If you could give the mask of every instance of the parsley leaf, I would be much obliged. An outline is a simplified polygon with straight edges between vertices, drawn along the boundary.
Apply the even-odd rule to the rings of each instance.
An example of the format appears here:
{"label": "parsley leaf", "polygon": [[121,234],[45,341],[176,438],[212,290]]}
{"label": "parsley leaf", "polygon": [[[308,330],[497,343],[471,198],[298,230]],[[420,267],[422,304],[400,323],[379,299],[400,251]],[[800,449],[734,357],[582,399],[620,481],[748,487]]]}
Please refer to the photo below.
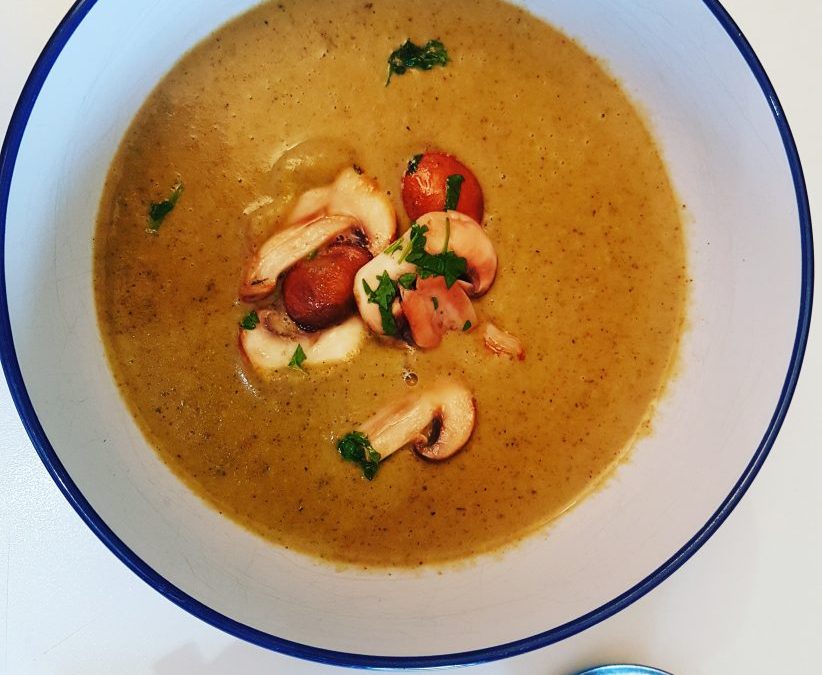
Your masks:
{"label": "parsley leaf", "polygon": [[467,273],[467,262],[465,258],[456,255],[454,251],[448,250],[432,255],[425,250],[427,226],[418,226],[415,222],[411,227],[411,249],[405,259],[417,266],[419,277],[425,279],[434,276],[444,276],[447,288],[451,288],[456,281]]}
{"label": "parsley leaf", "polygon": [[383,252],[388,255],[392,255],[402,247],[402,239],[398,239],[389,246]]}
{"label": "parsley leaf", "polygon": [[378,278],[378,285],[376,290],[372,290],[367,281],[363,278],[363,286],[368,298],[369,303],[377,304],[380,312],[382,324],[382,329],[384,334],[392,336],[396,335],[398,331],[397,325],[391,309],[394,300],[398,294],[397,288],[386,270]]}
{"label": "parsley leaf", "polygon": [[460,196],[462,184],[464,180],[464,176],[460,174],[454,174],[448,176],[446,180],[446,194],[444,210],[446,211],[456,209]]}
{"label": "parsley leaf", "polygon": [[304,371],[302,364],[306,361],[307,357],[301,345],[299,343],[292,357],[287,366],[294,369]]}
{"label": "parsley leaf", "polygon": [[372,290],[364,278],[363,283],[364,289],[369,297],[369,302],[377,304],[381,309],[388,309],[396,296],[396,289],[387,271],[384,271],[381,275],[377,277],[378,283],[376,290]]}
{"label": "parsley leaf", "polygon": [[472,324],[470,320],[467,320],[464,324],[462,328],[462,331],[467,331],[471,328]]}
{"label": "parsley leaf", "polygon": [[380,454],[375,450],[367,436],[361,432],[353,431],[342,437],[337,444],[337,448],[340,454],[343,459],[357,464],[361,467],[364,477],[369,480],[373,479],[377,472],[379,467]]}
{"label": "parsley leaf", "polygon": [[413,273],[407,273],[400,276],[397,281],[400,286],[407,290],[411,290],[415,283],[417,276]]}
{"label": "parsley leaf", "polygon": [[384,334],[390,336],[395,336],[398,332],[398,326],[391,310],[385,310],[380,307],[381,325]]}
{"label": "parsley leaf", "polygon": [[252,310],[246,315],[243,318],[240,322],[241,327],[246,330],[254,330],[259,323],[260,320],[256,311]]}
{"label": "parsley leaf", "polygon": [[407,164],[406,175],[410,176],[415,173],[422,158],[424,154],[415,154],[412,158]]}
{"label": "parsley leaf", "polygon": [[184,189],[182,182],[178,181],[173,187],[170,195],[168,199],[160,202],[151,203],[148,212],[148,231],[153,232],[157,232],[166,216],[174,209]]}
{"label": "parsley leaf", "polygon": [[424,279],[433,276],[443,276],[446,283],[446,287],[450,289],[458,279],[467,274],[467,262],[465,258],[458,256],[452,250],[447,252],[434,255],[427,254],[425,258],[417,264],[420,277]]}
{"label": "parsley leaf", "polygon": [[445,219],[445,237],[443,245],[442,253],[446,253],[448,250],[448,245],[450,241],[450,220],[447,216]]}
{"label": "parsley leaf", "polygon": [[406,73],[408,69],[430,70],[437,65],[444,66],[450,61],[444,44],[438,40],[429,40],[425,45],[420,46],[407,39],[399,48],[392,52],[388,59],[388,76],[386,82],[387,87],[393,74],[401,75]]}
{"label": "parsley leaf", "polygon": [[413,263],[412,256],[417,256],[425,254],[426,233],[428,230],[427,226],[421,226],[413,222],[410,227],[409,243],[407,249],[400,258],[400,262],[407,260]]}

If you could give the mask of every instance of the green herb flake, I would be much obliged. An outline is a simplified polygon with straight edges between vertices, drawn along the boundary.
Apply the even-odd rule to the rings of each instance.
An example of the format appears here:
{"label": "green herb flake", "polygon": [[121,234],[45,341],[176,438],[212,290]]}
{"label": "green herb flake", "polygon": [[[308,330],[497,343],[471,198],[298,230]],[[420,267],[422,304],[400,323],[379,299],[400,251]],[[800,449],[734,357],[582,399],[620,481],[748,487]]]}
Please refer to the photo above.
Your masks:
{"label": "green herb flake", "polygon": [[415,222],[411,227],[411,243],[410,250],[404,258],[417,266],[419,278],[425,279],[434,276],[444,276],[447,288],[451,288],[456,281],[467,273],[467,262],[465,258],[456,255],[454,251],[447,251],[437,254],[430,254],[425,250],[427,226],[418,226]]}
{"label": "green herb flake", "polygon": [[160,202],[151,203],[148,212],[148,231],[156,233],[164,220],[176,205],[184,189],[183,183],[178,181],[173,187],[169,198]]}
{"label": "green herb flake", "polygon": [[445,221],[445,237],[441,253],[446,253],[448,250],[448,246],[450,242],[450,233],[451,229],[450,218],[446,216]]}
{"label": "green herb flake", "polygon": [[317,256],[319,251],[319,249],[315,249],[305,256],[305,260],[310,261],[314,260]]}
{"label": "green herb flake", "polygon": [[460,174],[454,174],[448,176],[446,180],[446,194],[444,210],[455,210],[460,198],[462,184],[464,181],[464,176]]}
{"label": "green herb flake", "polygon": [[338,451],[343,459],[359,465],[365,478],[369,481],[373,479],[377,472],[379,467],[380,455],[373,447],[367,436],[361,432],[354,431],[347,434],[340,439],[337,444]]}
{"label": "green herb flake", "polygon": [[414,263],[413,259],[425,254],[426,234],[428,230],[427,226],[421,226],[414,222],[410,227],[409,243],[404,255],[400,257],[400,262],[408,261]]}
{"label": "green herb flake", "polygon": [[403,75],[410,69],[429,70],[438,65],[445,66],[450,60],[444,44],[438,40],[429,40],[425,45],[420,46],[407,39],[400,47],[391,53],[388,60],[388,76],[386,82],[387,87],[393,75]]}
{"label": "green herb flake", "polygon": [[397,280],[399,285],[403,288],[407,290],[411,290],[413,288],[416,281],[417,276],[414,272],[401,275]]}
{"label": "green herb flake", "polygon": [[363,287],[367,295],[369,303],[377,304],[380,312],[383,333],[390,336],[395,336],[398,332],[398,328],[391,309],[393,301],[398,295],[398,289],[386,270],[378,278],[378,287],[373,291],[364,278],[363,281]]}
{"label": "green herb flake", "polygon": [[398,331],[398,327],[395,319],[391,311],[380,308],[381,326],[384,334],[392,337],[397,335]]}
{"label": "green herb flake", "polygon": [[363,473],[363,477],[370,481],[374,478],[378,470],[379,466],[378,462],[369,461],[361,463]]}
{"label": "green herb flake", "polygon": [[381,275],[377,277],[378,285],[376,290],[372,290],[364,278],[363,283],[364,289],[368,295],[369,302],[376,304],[382,309],[386,309],[390,308],[392,302],[396,297],[396,289],[387,271],[384,271]]}
{"label": "green herb flake", "polygon": [[403,243],[403,239],[398,239],[389,246],[383,252],[388,255],[392,255],[402,247]]}
{"label": "green herb flake", "polygon": [[305,372],[302,364],[306,361],[307,357],[301,345],[298,344],[292,357],[288,364],[288,367]]}
{"label": "green herb flake", "polygon": [[424,251],[424,246],[426,239],[424,235],[428,230],[427,226],[419,226],[416,222],[412,222],[410,226],[410,234],[408,240],[408,245],[398,260],[401,263],[405,261],[411,253],[415,252]]}
{"label": "green herb flake", "polygon": [[424,154],[415,154],[412,158],[407,164],[406,175],[412,175],[416,172],[420,162]]}
{"label": "green herb flake", "polygon": [[381,325],[384,334],[390,336],[396,336],[398,332],[398,326],[391,310],[385,310],[380,307]]}
{"label": "green herb flake", "polygon": [[472,324],[470,320],[467,320],[464,324],[462,328],[462,331],[468,331],[472,326]]}
{"label": "green herb flake", "polygon": [[435,311],[438,310],[439,306],[439,302],[437,297],[432,297],[432,303]]}
{"label": "green herb flake", "polygon": [[467,262],[465,258],[459,256],[453,251],[447,251],[447,252],[429,256],[418,266],[421,278],[426,278],[432,276],[443,276],[446,283],[446,287],[450,289],[459,278],[467,275]]}
{"label": "green herb flake", "polygon": [[252,310],[246,315],[243,318],[240,322],[240,326],[245,330],[254,330],[259,323],[260,319],[256,311]]}

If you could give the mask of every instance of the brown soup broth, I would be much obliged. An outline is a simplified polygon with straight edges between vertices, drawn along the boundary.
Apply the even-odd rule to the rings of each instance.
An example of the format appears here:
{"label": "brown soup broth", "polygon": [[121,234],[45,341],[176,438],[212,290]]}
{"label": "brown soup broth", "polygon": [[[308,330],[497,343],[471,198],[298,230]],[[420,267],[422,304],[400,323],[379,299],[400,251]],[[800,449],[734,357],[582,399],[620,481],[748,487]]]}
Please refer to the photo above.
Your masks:
{"label": "brown soup broth", "polygon": [[[188,485],[220,511],[277,544],[338,562],[405,566],[460,559],[516,541],[560,514],[600,481],[623,455],[668,378],[683,324],[687,270],[680,212],[661,157],[641,116],[602,65],[567,37],[523,10],[496,0],[461,0],[455,3],[336,0],[266,2],[222,28],[182,58],[151,95],[128,131],[112,166],[100,210],[95,247],[95,285],[100,326],[114,375],[130,409],[160,456]],[[450,333],[440,348],[426,352],[390,347],[372,338],[353,361],[340,366],[283,372],[266,382],[247,372],[237,348],[238,322],[248,308],[237,300],[241,273],[251,252],[280,222],[296,195],[331,180],[341,166],[355,161],[390,194],[404,229],[408,225],[399,196],[401,176],[410,157],[428,148],[453,152],[476,173],[486,197],[485,227],[499,254],[498,278],[488,294],[476,303],[477,312],[520,338],[528,353],[521,363],[490,355],[477,334]],[[419,388],[439,377],[459,378],[473,388],[479,421],[464,451],[444,463],[430,464],[406,449],[389,458],[371,483],[338,455],[332,440],[408,389],[403,371],[416,372]],[[385,87],[387,57],[407,36],[420,43],[436,36],[446,45],[452,60],[446,67],[397,76]],[[145,231],[148,205],[165,198],[178,178],[186,185],[182,198],[155,235]]]}

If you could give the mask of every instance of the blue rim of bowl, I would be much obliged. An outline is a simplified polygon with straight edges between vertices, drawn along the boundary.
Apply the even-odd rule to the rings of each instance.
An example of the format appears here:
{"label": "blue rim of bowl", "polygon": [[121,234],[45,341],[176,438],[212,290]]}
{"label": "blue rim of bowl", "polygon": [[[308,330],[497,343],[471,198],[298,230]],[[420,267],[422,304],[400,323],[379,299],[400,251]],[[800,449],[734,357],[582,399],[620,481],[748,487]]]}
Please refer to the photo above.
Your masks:
{"label": "blue rim of bowl", "polygon": [[27,392],[13,345],[5,281],[5,237],[7,209],[14,166],[26,126],[41,89],[57,59],[76,29],[98,0],[77,0],[60,23],[41,53],[28,78],[14,111],[0,154],[0,345],[0,357],[11,394],[24,426],[44,465],[68,501],[88,526],[115,555],[144,581],[183,609],[212,625],[243,640],[284,654],[320,663],[369,669],[426,668],[484,663],[514,656],[555,643],[578,633],[617,613],[653,589],[686,562],[722,524],[747,490],[767,457],[784,420],[796,386],[808,339],[813,295],[813,250],[810,212],[805,182],[794,139],[775,91],[757,56],[739,28],[718,0],[702,0],[734,42],[757,80],[772,112],[783,142],[792,175],[799,216],[802,267],[799,317],[792,354],[778,403],[765,433],[750,462],[733,488],[705,525],[667,561],[643,580],[611,601],[572,621],[533,636],[504,644],[460,653],[424,656],[380,656],[333,651],[289,641],[252,628],[212,610],[161,577],[120,540],[85,499],[58,458],[39,421]]}

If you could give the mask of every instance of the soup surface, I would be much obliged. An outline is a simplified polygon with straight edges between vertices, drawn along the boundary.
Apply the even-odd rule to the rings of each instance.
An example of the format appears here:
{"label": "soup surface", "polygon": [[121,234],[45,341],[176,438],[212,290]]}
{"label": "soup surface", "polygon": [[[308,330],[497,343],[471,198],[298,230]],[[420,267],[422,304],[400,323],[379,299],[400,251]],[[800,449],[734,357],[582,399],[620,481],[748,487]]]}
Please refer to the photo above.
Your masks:
{"label": "soup surface", "polygon": [[[398,0],[284,0],[263,4],[219,30],[183,58],[156,88],[134,121],[111,168],[99,215],[95,248],[95,279],[99,321],[114,374],[131,411],[163,460],[200,495],[225,514],[276,543],[340,563],[408,566],[459,559],[516,541],[566,510],[609,473],[644,424],[667,379],[683,325],[686,273],[680,210],[650,131],[619,86],[597,61],[570,39],[521,9],[493,0],[406,3]],[[330,182],[342,167],[357,164],[391,196],[403,231],[408,225],[400,198],[400,179],[411,156],[434,148],[455,154],[476,173],[486,198],[484,226],[500,257],[496,283],[476,304],[478,314],[517,336],[527,350],[523,362],[489,354],[477,333],[449,333],[440,348],[426,351],[391,346],[371,336],[357,357],[342,365],[281,371],[269,380],[258,379],[237,352],[238,323],[250,308],[237,300],[241,276],[253,249],[280,226],[294,199],[307,189]],[[468,446],[448,461],[433,464],[404,449],[387,459],[372,482],[338,455],[333,440],[409,389],[406,373],[416,373],[418,388],[443,377],[461,380],[474,392],[479,418]],[[387,57],[408,37],[419,43],[435,37],[444,43],[452,60],[445,66],[386,79]],[[155,234],[146,230],[148,205],[163,200],[178,180],[185,192]]]}

